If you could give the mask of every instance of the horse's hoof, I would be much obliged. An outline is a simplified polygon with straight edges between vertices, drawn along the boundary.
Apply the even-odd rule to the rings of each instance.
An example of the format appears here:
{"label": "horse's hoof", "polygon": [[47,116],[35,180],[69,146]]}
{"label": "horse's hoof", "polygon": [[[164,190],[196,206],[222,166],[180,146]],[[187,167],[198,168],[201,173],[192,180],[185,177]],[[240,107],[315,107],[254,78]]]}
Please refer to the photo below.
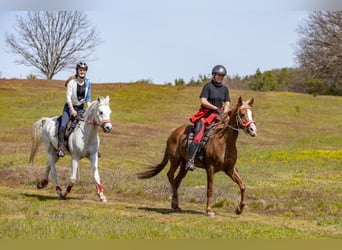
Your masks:
{"label": "horse's hoof", "polygon": [[58,198],[56,199],[61,200],[66,200],[66,197],[62,195],[60,195],[56,197]]}
{"label": "horse's hoof", "polygon": [[62,195],[65,199],[66,197],[66,196],[70,193],[66,190],[63,190],[61,193],[61,197]]}
{"label": "horse's hoof", "polygon": [[44,179],[44,180],[41,181],[37,183],[37,189],[42,189],[46,187],[47,187],[48,183],[48,181]]}
{"label": "horse's hoof", "polygon": [[104,193],[100,193],[99,196],[100,202],[106,203],[107,202],[107,198],[102,194]]}
{"label": "horse's hoof", "polygon": [[177,208],[173,208],[173,212],[179,213],[183,211],[181,209],[180,207],[175,207]]}
{"label": "horse's hoof", "polygon": [[207,216],[210,217],[215,217],[216,216],[215,212],[207,212]]}
{"label": "horse's hoof", "polygon": [[239,215],[243,212],[242,211],[239,207],[240,206],[236,207],[235,212],[238,216]]}

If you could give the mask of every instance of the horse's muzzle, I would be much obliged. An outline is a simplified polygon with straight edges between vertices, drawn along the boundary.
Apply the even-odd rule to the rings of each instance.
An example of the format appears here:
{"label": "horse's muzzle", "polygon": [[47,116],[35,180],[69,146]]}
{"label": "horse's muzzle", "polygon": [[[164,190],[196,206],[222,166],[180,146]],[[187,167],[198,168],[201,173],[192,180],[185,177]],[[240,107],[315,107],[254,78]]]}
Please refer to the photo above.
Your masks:
{"label": "horse's muzzle", "polygon": [[251,123],[247,128],[246,126],[245,132],[247,133],[252,137],[256,137],[257,135],[257,129],[255,124],[253,123]]}
{"label": "horse's muzzle", "polygon": [[108,133],[112,131],[112,124],[108,122],[109,123],[104,123],[102,127],[103,131],[103,132]]}

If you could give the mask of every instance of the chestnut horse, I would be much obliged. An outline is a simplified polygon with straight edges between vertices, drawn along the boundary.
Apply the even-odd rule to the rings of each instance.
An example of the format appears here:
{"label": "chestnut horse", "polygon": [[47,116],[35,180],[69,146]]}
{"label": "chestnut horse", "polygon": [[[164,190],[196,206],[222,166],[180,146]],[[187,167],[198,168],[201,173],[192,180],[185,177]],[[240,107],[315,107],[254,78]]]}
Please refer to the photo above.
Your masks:
{"label": "chestnut horse", "polygon": [[[207,201],[206,212],[210,217],[215,215],[211,207],[211,201],[213,190],[214,173],[222,171],[228,175],[231,179],[239,185],[241,193],[241,200],[235,211],[237,214],[241,214],[245,205],[245,192],[246,188],[237,171],[235,165],[237,158],[237,153],[236,142],[240,130],[244,130],[249,136],[255,137],[257,133],[257,129],[253,117],[252,108],[254,99],[244,102],[240,96],[235,107],[228,113],[224,114],[218,121],[215,127],[211,132],[208,140],[204,147],[204,163],[196,157],[195,162],[196,166],[205,169],[207,174]],[[185,167],[188,159],[188,135],[193,125],[184,125],[174,130],[169,137],[162,162],[160,164],[150,167],[145,171],[137,174],[139,179],[146,179],[155,176],[164,169],[169,160],[171,165],[167,175],[173,191],[171,206],[174,211],[181,211],[178,200],[178,189],[182,180],[187,174]],[[174,177],[175,173],[179,166],[181,167],[175,179]]]}

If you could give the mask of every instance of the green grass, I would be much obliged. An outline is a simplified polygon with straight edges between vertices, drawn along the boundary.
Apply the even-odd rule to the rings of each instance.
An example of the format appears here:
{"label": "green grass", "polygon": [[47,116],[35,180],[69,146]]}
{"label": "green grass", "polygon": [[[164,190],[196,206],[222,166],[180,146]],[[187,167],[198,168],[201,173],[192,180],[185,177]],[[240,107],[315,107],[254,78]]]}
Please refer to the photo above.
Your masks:
{"label": "green grass", "polygon": [[[1,189],[2,198],[1,207],[2,216],[0,218],[1,226],[0,239],[23,239],[158,239],[162,238],[205,239],[225,239],[266,238],[270,239],[289,238],[303,239],[308,238],[324,238],[330,230],[325,230],[314,232],[311,224],[309,231],[302,228],[296,228],[290,218],[277,221],[260,216],[247,213],[245,217],[241,217],[220,213],[217,218],[211,218],[192,210],[187,210],[183,213],[172,213],[167,209],[159,207],[141,206],[123,201],[106,204],[99,204],[93,201],[85,202],[79,199],[70,199],[63,202],[57,201],[46,193],[30,192],[22,192],[16,189],[8,190]],[[12,211],[12,202],[16,202],[16,210]],[[262,224],[259,220],[265,220]],[[329,236],[334,238],[334,234]],[[287,223],[287,225],[280,224]]]}
{"label": "green grass", "polygon": [[[342,97],[313,96],[286,92],[257,92],[231,89],[231,97],[234,105],[240,95],[244,100],[254,97],[254,113],[259,135],[254,139],[242,133],[238,139],[238,155],[237,168],[247,187],[247,208],[241,216],[233,214],[240,197],[238,186],[222,173],[215,175],[213,206],[218,216],[211,218],[205,216],[206,189],[206,174],[201,168],[187,175],[179,190],[180,205],[184,213],[172,213],[170,207],[171,192],[166,175],[167,167],[160,175],[148,180],[138,180],[135,175],[148,165],[160,162],[168,135],[173,128],[188,123],[188,118],[198,110],[200,87],[177,87],[142,84],[110,84],[93,85],[92,95],[94,100],[98,95],[110,95],[114,131],[110,134],[100,133],[101,143],[100,174],[109,203],[105,204],[98,203],[90,165],[86,159],[80,162],[81,178],[66,201],[57,201],[52,183],[45,190],[36,190],[35,183],[43,176],[46,154],[41,146],[34,166],[27,164],[31,141],[31,124],[42,116],[52,116],[61,114],[65,97],[65,89],[62,82],[54,81],[0,80],[0,212],[0,239],[197,239],[275,239],[342,238],[342,173],[342,117],[340,113]],[[63,186],[68,183],[70,172],[70,157],[65,157],[58,162],[59,181]]]}

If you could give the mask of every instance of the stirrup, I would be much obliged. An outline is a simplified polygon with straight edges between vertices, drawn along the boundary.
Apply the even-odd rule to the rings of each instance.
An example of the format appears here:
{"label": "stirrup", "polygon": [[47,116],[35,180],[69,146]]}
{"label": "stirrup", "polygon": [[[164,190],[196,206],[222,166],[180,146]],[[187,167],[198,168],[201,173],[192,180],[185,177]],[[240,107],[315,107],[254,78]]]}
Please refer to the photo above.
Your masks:
{"label": "stirrup", "polygon": [[191,171],[195,170],[194,160],[191,159],[189,160],[188,161],[185,168],[186,170]]}
{"label": "stirrup", "polygon": [[65,155],[62,149],[60,148],[58,148],[57,153],[57,157],[64,157]]}

